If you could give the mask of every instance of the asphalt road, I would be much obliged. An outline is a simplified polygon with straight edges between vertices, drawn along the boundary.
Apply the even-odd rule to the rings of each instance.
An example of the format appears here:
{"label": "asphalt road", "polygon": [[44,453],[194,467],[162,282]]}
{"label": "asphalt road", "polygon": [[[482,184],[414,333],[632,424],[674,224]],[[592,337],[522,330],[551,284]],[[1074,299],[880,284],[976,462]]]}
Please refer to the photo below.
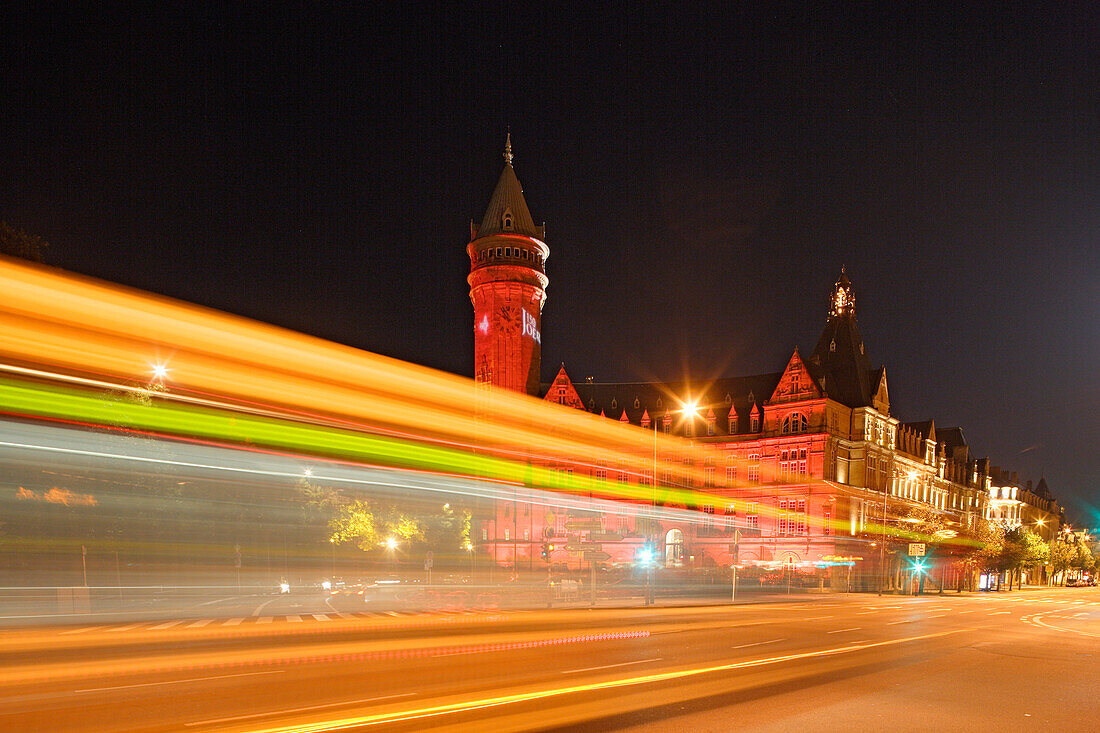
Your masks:
{"label": "asphalt road", "polygon": [[0,632],[0,731],[213,730],[539,730],[776,731],[831,730],[950,731],[999,726],[1008,730],[1096,730],[1100,712],[1095,690],[1100,689],[1100,591],[1089,588],[938,597],[822,596],[778,603],[680,608],[473,612],[431,615],[365,611],[293,612],[293,599],[276,598],[258,614],[19,629]]}

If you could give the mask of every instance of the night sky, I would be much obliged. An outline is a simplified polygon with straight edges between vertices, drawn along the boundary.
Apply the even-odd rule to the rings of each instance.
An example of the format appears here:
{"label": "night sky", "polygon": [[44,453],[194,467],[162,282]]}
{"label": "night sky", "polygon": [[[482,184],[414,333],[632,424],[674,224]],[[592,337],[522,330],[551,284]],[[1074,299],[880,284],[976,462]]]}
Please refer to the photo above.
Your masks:
{"label": "night sky", "polygon": [[974,10],[913,8],[899,13],[845,3],[831,9],[761,3],[693,10],[634,3],[559,4],[520,15],[518,2],[447,11],[425,4],[379,12],[229,3],[71,15],[6,6],[0,13],[0,218],[50,241],[47,263],[462,374],[472,374],[472,313],[466,284],[468,221],[481,218],[501,168],[504,133],[511,129],[517,171],[536,222],[547,222],[550,284],[543,322],[543,380],[564,361],[574,380],[696,379],[779,371],[796,345],[808,354],[824,325],[829,289],[846,264],[870,358],[886,365],[894,414],[904,421],[934,418],[940,426],[962,425],[974,453],[1035,481],[1042,473],[1073,519],[1098,524],[1100,249],[1100,14],[1092,2]]}

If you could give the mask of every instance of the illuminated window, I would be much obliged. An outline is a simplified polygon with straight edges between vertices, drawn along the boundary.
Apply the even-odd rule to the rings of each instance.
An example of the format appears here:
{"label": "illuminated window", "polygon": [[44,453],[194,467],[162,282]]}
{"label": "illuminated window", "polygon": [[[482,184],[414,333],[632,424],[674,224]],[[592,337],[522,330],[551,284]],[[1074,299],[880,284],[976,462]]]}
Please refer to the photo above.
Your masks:
{"label": "illuminated window", "polygon": [[728,516],[734,516],[736,513],[736,503],[727,503],[725,506],[725,514]]}
{"label": "illuminated window", "polygon": [[523,538],[526,542],[530,540],[530,529],[526,527],[523,531]]}
{"label": "illuminated window", "polygon": [[703,516],[702,533],[705,535],[709,535],[713,534],[714,528],[714,519],[715,507],[712,505],[704,505],[702,508]]}
{"label": "illuminated window", "polygon": [[726,465],[726,485],[731,486],[736,482],[737,476],[737,468],[736,464],[730,464]]}
{"label": "illuminated window", "polygon": [[707,487],[712,487],[715,485],[714,480],[715,468],[712,464],[704,467],[704,485]]}
{"label": "illuminated window", "polygon": [[510,534],[510,528],[505,528],[504,531],[504,537],[505,541],[509,541],[511,539]]}
{"label": "illuminated window", "polygon": [[822,533],[827,536],[831,533],[831,507],[824,507],[822,515],[823,518]]}
{"label": "illuminated window", "polygon": [[783,419],[781,430],[785,434],[798,433],[803,432],[807,429],[808,423],[807,419],[802,413],[794,413],[787,416]]}
{"label": "illuminated window", "polygon": [[488,532],[487,528],[482,528],[481,533],[481,538],[483,541],[487,541],[488,537]]}
{"label": "illuminated window", "polygon": [[513,225],[512,215],[510,211],[506,211],[503,216],[502,226],[504,230],[511,230]]}

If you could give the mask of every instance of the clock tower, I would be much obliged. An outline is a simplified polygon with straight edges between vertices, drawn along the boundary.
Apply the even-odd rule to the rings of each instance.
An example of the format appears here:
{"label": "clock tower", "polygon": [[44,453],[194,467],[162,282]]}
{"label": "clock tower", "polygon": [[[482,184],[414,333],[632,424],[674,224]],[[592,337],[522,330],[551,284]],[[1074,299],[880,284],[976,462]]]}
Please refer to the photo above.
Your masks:
{"label": "clock tower", "polygon": [[468,280],[474,312],[474,375],[477,382],[537,396],[540,381],[541,335],[541,311],[546,298],[545,260],[549,256],[544,227],[535,225],[512,165],[510,134],[506,141],[504,156],[506,162],[480,226],[471,221],[471,240],[467,246],[471,266]]}

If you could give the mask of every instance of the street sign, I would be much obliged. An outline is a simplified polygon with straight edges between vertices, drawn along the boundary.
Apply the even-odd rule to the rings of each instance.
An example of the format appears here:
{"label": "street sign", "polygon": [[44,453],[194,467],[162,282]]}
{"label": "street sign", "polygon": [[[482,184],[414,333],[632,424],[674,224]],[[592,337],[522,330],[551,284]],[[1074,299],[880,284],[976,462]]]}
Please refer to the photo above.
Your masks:
{"label": "street sign", "polygon": [[617,542],[624,539],[623,535],[612,533],[590,533],[588,538],[590,542]]}
{"label": "street sign", "polygon": [[432,570],[434,563],[434,555],[432,551],[428,551],[425,556],[424,565],[424,570]]}
{"label": "street sign", "polygon": [[566,544],[566,550],[575,552],[584,551],[598,551],[602,550],[602,545],[598,543],[584,542],[570,542]]}
{"label": "street sign", "polygon": [[587,551],[583,553],[583,561],[604,561],[610,559],[610,553],[599,551]]}
{"label": "street sign", "polygon": [[908,548],[908,556],[921,557],[925,556],[926,547],[926,543],[909,543]]}

